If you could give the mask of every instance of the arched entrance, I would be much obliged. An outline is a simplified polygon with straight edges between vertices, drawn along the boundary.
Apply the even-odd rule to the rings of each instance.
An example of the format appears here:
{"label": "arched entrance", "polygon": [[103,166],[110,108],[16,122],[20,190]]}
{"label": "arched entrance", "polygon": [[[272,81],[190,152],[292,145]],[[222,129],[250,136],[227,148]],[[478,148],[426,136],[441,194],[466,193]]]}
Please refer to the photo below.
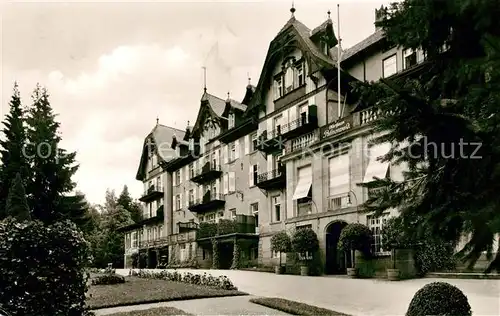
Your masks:
{"label": "arched entrance", "polygon": [[341,231],[348,224],[343,221],[333,221],[326,229],[326,251],[325,274],[344,274],[346,271],[346,267],[347,261],[350,261],[350,258],[346,258],[346,254],[342,251],[338,251],[337,247]]}

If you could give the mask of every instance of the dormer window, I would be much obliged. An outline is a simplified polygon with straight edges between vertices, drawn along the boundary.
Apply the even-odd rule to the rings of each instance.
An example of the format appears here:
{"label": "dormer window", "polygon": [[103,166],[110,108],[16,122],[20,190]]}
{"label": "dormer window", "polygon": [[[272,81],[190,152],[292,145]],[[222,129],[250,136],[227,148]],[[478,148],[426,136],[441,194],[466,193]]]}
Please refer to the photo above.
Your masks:
{"label": "dormer window", "polygon": [[294,70],[292,64],[289,63],[285,71],[285,89],[286,93],[287,93],[293,90],[294,84]]}
{"label": "dormer window", "polygon": [[303,85],[304,83],[304,71],[303,66],[304,65],[300,64],[296,66],[297,80],[296,79],[297,88]]}
{"label": "dormer window", "polygon": [[235,117],[234,113],[230,113],[228,117],[228,128],[230,129],[234,127],[235,125]]}
{"label": "dormer window", "polygon": [[279,76],[279,77],[275,79],[275,85],[274,83],[275,89],[275,100],[281,98],[283,95],[283,81],[281,76]]}
{"label": "dormer window", "polygon": [[194,139],[192,138],[190,139],[189,140],[189,149],[190,151],[194,151]]}

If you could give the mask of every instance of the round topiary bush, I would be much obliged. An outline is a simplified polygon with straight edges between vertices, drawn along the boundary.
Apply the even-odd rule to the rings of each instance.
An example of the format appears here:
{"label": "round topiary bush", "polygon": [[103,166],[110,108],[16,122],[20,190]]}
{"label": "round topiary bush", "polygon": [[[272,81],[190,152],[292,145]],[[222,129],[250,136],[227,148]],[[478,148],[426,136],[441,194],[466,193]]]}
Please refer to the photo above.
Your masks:
{"label": "round topiary bush", "polygon": [[366,254],[370,252],[370,248],[372,239],[372,234],[370,229],[365,225],[358,223],[353,223],[347,225],[341,232],[339,239],[338,245],[338,249],[345,251],[358,250]]}
{"label": "round topiary bush", "polygon": [[473,315],[467,298],[460,289],[448,283],[442,282],[434,282],[426,285],[417,291],[412,300],[406,313],[406,316],[428,316],[426,315],[443,316],[447,315],[454,316],[468,316]]}
{"label": "round topiary bush", "polygon": [[319,249],[319,241],[315,232],[309,228],[304,229],[299,229],[295,231],[292,237],[291,242],[292,247],[293,251],[304,256],[308,253],[313,253]]}

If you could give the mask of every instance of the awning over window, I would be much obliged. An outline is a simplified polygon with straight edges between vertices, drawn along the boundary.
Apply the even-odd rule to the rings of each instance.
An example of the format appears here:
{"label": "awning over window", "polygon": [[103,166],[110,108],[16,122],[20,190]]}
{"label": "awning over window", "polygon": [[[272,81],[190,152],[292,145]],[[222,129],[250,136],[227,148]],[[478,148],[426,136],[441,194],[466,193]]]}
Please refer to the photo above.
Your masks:
{"label": "awning over window", "polygon": [[295,200],[307,197],[311,189],[312,183],[312,170],[311,166],[306,166],[308,167],[303,167],[298,170],[298,179],[297,183],[293,197],[293,200]]}
{"label": "awning over window", "polygon": [[390,143],[379,144],[375,145],[370,148],[369,162],[363,181],[363,183],[373,182],[375,177],[381,179],[386,177],[389,166],[389,162],[383,162],[377,159],[383,156],[390,151],[391,147]]}

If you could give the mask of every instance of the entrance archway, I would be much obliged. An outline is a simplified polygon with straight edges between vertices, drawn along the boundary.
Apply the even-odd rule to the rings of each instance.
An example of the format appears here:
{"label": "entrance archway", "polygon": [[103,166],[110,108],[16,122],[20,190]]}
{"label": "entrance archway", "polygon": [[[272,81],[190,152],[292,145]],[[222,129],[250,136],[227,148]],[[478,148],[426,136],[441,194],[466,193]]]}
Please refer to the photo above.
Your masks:
{"label": "entrance archway", "polygon": [[345,261],[350,261],[350,258],[346,258],[345,252],[337,250],[337,247],[341,231],[348,224],[344,221],[335,221],[330,223],[326,230],[326,251],[325,270],[325,274],[344,274],[346,271],[346,264],[349,264]]}

